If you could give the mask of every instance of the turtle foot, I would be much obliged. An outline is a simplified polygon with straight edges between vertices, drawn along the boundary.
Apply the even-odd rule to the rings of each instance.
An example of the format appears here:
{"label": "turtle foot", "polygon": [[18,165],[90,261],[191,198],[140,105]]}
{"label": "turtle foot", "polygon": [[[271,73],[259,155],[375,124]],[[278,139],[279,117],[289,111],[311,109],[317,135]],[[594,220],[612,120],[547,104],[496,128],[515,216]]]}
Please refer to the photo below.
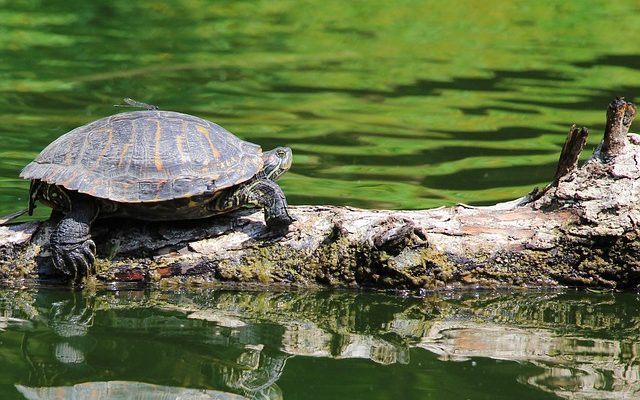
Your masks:
{"label": "turtle foot", "polygon": [[283,214],[279,216],[271,218],[266,221],[267,227],[270,231],[277,233],[286,234],[288,231],[289,225],[296,221],[294,218],[287,214]]}
{"label": "turtle foot", "polygon": [[96,246],[93,240],[89,239],[79,243],[69,243],[59,244],[51,243],[52,260],[55,267],[65,275],[76,278],[87,276],[95,261]]}

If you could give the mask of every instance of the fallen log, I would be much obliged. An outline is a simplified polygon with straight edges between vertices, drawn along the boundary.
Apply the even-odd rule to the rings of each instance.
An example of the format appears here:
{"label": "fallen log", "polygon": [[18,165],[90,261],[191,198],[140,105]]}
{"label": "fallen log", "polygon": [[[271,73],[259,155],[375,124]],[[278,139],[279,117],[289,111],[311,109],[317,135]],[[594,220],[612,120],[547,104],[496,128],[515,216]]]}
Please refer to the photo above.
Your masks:
{"label": "fallen log", "polygon": [[[578,286],[621,288],[636,286],[640,281],[638,226],[640,218],[640,135],[627,133],[637,110],[633,104],[617,98],[609,105],[604,139],[591,158],[578,169],[578,158],[586,142],[587,128],[572,127],[561,153],[556,175],[548,186],[513,201],[484,207],[461,205],[414,211],[373,210],[328,206],[291,206],[291,214],[296,219],[285,236],[266,231],[261,210],[244,210],[206,220],[162,223],[106,219],[94,224],[94,239],[99,248],[95,274],[98,282],[233,283],[241,284],[349,287],[369,287],[404,289],[436,288],[453,285]],[[55,279],[56,273],[50,262],[48,239],[51,228],[47,222],[29,222],[0,227],[0,278],[14,283],[22,279]]]}

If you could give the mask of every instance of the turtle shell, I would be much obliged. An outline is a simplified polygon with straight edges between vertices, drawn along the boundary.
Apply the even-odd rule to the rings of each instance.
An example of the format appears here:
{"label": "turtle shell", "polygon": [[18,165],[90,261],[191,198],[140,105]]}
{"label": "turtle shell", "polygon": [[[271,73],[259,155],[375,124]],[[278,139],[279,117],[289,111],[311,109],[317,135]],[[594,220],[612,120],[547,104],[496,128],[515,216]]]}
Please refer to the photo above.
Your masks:
{"label": "turtle shell", "polygon": [[61,136],[42,151],[37,158],[22,170],[21,177],[28,179],[35,179],[100,198],[127,203],[154,202],[169,200],[218,191],[246,181],[263,168],[262,151],[260,146],[241,140],[220,126],[200,118],[176,112],[154,110],[122,113],[101,119],[75,129]]}

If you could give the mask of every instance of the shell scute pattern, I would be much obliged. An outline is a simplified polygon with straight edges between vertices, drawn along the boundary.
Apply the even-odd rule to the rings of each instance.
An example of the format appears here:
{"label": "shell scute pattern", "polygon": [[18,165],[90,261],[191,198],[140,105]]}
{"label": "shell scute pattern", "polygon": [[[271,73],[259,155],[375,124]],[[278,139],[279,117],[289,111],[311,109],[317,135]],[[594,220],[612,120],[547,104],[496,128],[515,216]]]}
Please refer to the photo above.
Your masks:
{"label": "shell scute pattern", "polygon": [[259,146],[239,139],[221,127],[208,121],[188,115],[169,111],[138,111],[114,115],[75,129],[55,140],[31,163],[22,171],[21,176],[28,179],[38,179],[97,197],[122,202],[152,202],[192,196],[226,188],[250,179],[262,168],[262,152]]}

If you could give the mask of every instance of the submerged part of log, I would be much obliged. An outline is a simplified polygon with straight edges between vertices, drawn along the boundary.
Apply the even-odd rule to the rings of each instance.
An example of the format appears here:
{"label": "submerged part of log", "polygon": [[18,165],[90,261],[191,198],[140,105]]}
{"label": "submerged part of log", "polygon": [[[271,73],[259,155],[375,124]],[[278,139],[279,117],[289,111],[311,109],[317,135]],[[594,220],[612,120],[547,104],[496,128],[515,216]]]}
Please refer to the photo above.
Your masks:
{"label": "submerged part of log", "polygon": [[[244,210],[208,220],[160,223],[106,220],[98,221],[94,227],[94,237],[98,246],[97,281],[221,283],[282,284],[301,286],[326,285],[334,287],[435,288],[450,285],[572,285],[617,288],[634,286],[640,283],[640,243],[637,238],[640,218],[640,136],[626,133],[635,113],[635,106],[617,98],[610,106],[604,143],[582,167],[577,168],[578,157],[586,140],[587,129],[572,128],[562,152],[557,172],[552,183],[543,191],[509,202],[487,207],[457,206],[415,211],[366,210],[347,207],[313,206],[290,207],[295,221],[285,236],[267,232],[260,210]],[[30,223],[0,227],[0,273],[5,280],[54,277],[55,273],[49,261],[49,223]]]}

